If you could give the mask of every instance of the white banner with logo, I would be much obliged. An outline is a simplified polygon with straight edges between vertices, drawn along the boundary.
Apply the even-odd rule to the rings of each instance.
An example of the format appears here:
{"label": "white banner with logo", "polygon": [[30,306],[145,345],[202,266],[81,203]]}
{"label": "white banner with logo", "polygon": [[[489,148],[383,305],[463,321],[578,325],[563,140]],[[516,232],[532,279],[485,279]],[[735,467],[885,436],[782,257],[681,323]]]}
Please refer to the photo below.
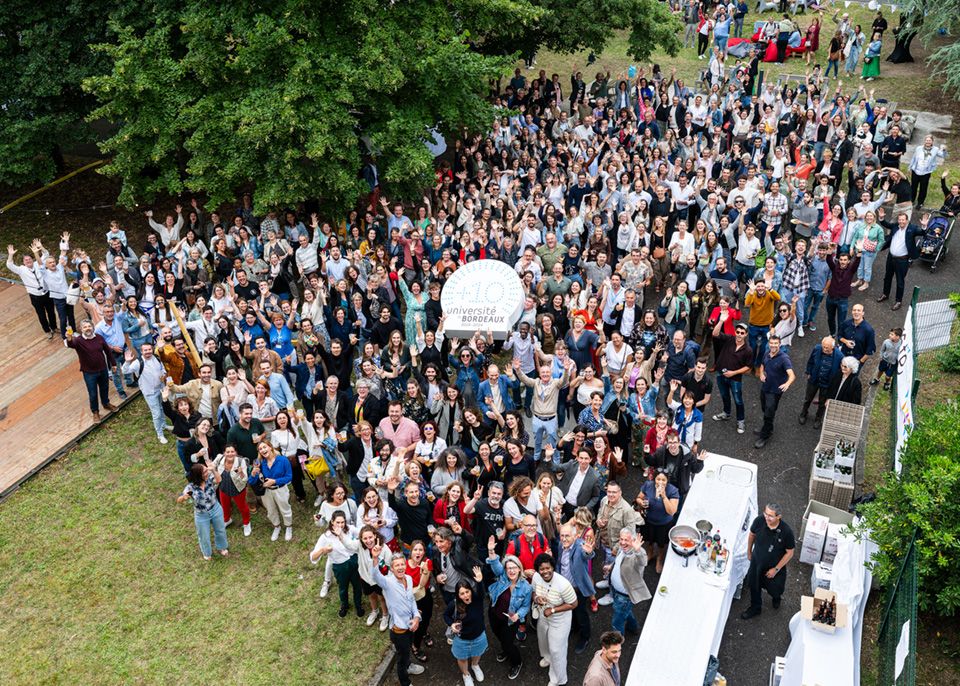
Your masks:
{"label": "white banner with logo", "polygon": [[896,387],[897,395],[895,400],[897,404],[897,436],[895,450],[895,471],[899,474],[901,470],[901,453],[905,446],[907,438],[914,425],[914,419],[912,407],[912,396],[914,377],[914,354],[913,307],[911,306],[907,311],[903,328],[903,334],[898,358],[897,381]]}

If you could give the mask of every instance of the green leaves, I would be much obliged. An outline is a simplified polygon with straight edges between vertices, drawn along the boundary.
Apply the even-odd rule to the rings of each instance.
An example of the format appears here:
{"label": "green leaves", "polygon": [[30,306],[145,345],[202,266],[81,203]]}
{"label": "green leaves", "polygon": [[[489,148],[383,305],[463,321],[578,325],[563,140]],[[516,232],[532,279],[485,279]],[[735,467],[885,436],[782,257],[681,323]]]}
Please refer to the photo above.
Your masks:
{"label": "green leaves", "polygon": [[[321,11],[292,0],[259,9],[227,2],[212,8],[209,3],[187,2],[179,15],[142,33],[118,26],[118,43],[98,48],[112,60],[112,72],[86,80],[85,86],[102,104],[91,116],[107,118],[118,123],[117,132],[101,146],[114,160],[105,171],[122,178],[121,202],[128,205],[163,192],[205,192],[212,206],[232,199],[240,188],[252,188],[257,207],[285,205],[316,196],[332,210],[350,206],[365,189],[359,175],[369,140],[378,152],[380,173],[391,194],[417,192],[432,179],[433,161],[424,144],[432,126],[450,132],[459,127],[486,128],[493,111],[483,99],[489,79],[502,75],[507,61],[475,52],[461,35],[448,3],[440,1],[386,4],[360,0],[331,3]],[[490,4],[498,13],[509,13],[522,4],[511,0]]]}
{"label": "green leaves", "polygon": [[960,610],[960,568],[956,565],[960,557],[960,462],[956,459],[960,448],[960,404],[952,400],[929,410],[920,409],[917,414],[917,424],[909,439],[903,455],[903,475],[887,474],[877,493],[877,499],[864,507],[864,528],[880,548],[873,562],[873,570],[882,585],[892,582],[899,568],[900,562],[915,528],[920,581],[919,604],[922,609],[950,615]]}

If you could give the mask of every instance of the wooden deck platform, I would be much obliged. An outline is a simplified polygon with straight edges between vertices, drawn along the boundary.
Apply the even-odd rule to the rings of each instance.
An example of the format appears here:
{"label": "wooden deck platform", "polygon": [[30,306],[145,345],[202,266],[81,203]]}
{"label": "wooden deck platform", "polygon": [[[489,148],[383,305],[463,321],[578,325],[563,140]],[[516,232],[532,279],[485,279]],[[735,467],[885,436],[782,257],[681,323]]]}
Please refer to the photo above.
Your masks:
{"label": "wooden deck platform", "polygon": [[[95,426],[89,410],[86,391],[75,352],[63,346],[58,335],[48,341],[41,329],[25,289],[5,281],[0,281],[0,405],[0,500],[12,493],[21,483],[64,453]],[[110,384],[110,399],[117,405],[116,389]]]}

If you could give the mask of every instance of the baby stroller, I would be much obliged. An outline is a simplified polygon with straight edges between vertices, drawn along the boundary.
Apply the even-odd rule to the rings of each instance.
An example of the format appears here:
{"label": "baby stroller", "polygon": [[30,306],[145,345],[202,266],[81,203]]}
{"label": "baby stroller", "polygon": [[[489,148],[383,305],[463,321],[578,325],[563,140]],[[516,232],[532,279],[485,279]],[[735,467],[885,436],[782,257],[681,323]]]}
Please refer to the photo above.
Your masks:
{"label": "baby stroller", "polygon": [[920,240],[920,260],[929,264],[930,271],[934,272],[948,252],[948,244],[955,219],[940,215],[930,217],[927,227],[927,232]]}

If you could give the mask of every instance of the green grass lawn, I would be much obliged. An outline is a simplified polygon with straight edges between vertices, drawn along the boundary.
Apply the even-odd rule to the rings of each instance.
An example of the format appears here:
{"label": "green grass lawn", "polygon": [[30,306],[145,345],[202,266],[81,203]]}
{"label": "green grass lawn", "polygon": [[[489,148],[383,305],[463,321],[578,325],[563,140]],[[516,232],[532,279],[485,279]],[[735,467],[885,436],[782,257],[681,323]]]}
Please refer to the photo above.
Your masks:
{"label": "green grass lawn", "polygon": [[388,642],[385,636],[353,615],[338,619],[336,593],[321,601],[322,567],[310,565],[307,555],[318,533],[311,519],[312,509],[294,503],[294,541],[271,543],[271,527],[262,508],[252,517],[253,534],[246,539],[238,526],[228,528],[231,558],[203,562],[197,544],[191,505],[173,502],[182,484],[174,445],[161,446],[152,434],[145,405],[139,399],[85,439],[68,456],[29,481],[0,506],[0,636],[4,657],[0,662],[0,684],[90,684],[307,683],[317,685],[358,684],[370,677]]}

